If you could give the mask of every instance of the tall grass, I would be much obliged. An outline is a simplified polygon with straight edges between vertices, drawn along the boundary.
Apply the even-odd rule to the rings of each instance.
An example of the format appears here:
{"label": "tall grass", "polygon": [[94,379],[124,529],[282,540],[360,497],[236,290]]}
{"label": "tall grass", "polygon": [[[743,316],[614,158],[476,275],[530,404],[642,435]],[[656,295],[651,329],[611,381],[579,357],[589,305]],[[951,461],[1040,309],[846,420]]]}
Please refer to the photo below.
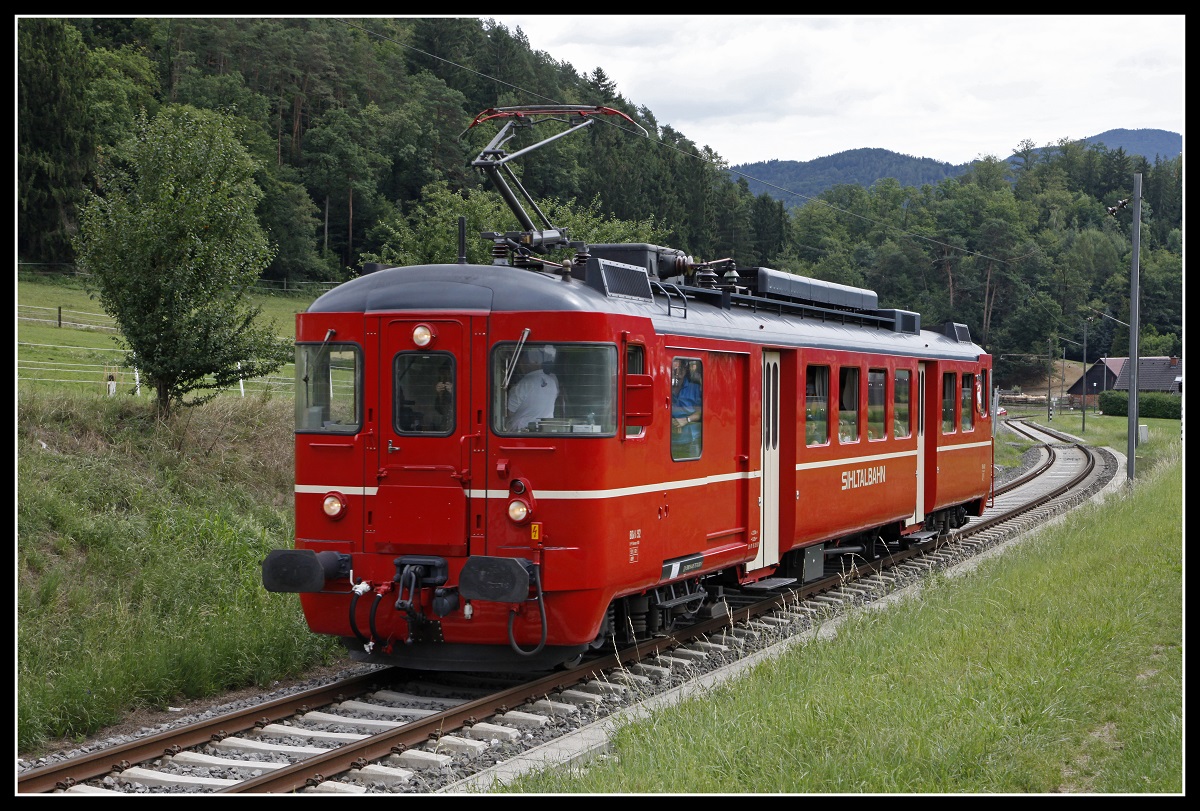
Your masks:
{"label": "tall grass", "polygon": [[885,611],[858,612],[839,628],[836,639],[812,642],[759,665],[742,678],[620,728],[611,755],[581,767],[562,768],[524,777],[501,791],[532,793],[1179,793],[1183,788],[1182,613],[1182,462],[1177,441],[1157,454],[1157,465],[1099,505],[1082,506],[1065,520],[960,576],[940,576],[916,596]]}
{"label": "tall grass", "polygon": [[288,545],[292,536],[292,419],[290,398],[221,398],[201,408],[184,410],[168,423],[158,422],[150,400],[25,392],[18,394],[17,643],[18,746],[24,752],[57,737],[83,737],[139,708],[163,709],[173,700],[212,695],[231,688],[267,684],[331,660],[333,645],[307,631],[294,595],[269,594],[262,588],[259,565],[270,549]]}

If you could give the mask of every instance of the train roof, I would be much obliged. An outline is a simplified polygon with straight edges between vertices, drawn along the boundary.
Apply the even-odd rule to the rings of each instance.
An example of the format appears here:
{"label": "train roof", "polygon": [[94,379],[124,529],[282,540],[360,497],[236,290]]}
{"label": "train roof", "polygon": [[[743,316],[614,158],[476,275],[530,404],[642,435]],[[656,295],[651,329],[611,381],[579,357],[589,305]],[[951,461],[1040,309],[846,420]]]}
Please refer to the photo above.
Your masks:
{"label": "train roof", "polygon": [[552,265],[559,273],[507,265],[437,264],[387,268],[369,273],[326,292],[307,309],[309,313],[357,312],[368,313],[401,312],[598,312],[650,318],[657,333],[719,339],[732,339],[779,346],[810,346],[944,359],[974,360],[986,352],[972,341],[964,324],[947,323],[941,331],[920,329],[918,313],[875,308],[875,293],[763,269],[749,275],[755,288],[750,294],[735,285],[722,288],[659,281],[640,268],[618,262],[605,262],[598,268],[594,259],[585,279]]}

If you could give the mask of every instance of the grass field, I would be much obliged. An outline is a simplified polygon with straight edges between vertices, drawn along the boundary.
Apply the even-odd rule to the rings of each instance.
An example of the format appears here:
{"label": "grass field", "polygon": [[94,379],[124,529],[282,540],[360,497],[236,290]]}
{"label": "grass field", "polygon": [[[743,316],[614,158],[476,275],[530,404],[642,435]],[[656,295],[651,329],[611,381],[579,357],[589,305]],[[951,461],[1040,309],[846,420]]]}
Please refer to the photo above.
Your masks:
{"label": "grass field", "polygon": [[[17,281],[17,382],[20,389],[106,394],[108,376],[113,374],[121,394],[131,393],[140,385],[140,396],[149,397],[150,393],[134,371],[123,365],[124,352],[118,344],[115,323],[87,293],[76,277],[65,277],[54,281],[25,279]],[[262,307],[262,317],[282,339],[290,342],[294,335],[295,314],[307,308],[314,298],[305,294],[255,293],[250,296],[251,305]],[[227,393],[239,395],[270,389],[280,391],[291,390],[293,369],[289,364],[270,377],[247,380],[243,386]]]}

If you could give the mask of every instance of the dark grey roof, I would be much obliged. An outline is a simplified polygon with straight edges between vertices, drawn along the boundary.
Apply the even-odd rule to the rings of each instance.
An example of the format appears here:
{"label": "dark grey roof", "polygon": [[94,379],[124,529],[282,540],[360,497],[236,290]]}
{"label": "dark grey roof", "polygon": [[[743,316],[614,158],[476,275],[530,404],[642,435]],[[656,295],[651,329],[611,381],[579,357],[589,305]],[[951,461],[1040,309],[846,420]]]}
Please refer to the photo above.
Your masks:
{"label": "dark grey roof", "polygon": [[563,280],[559,275],[502,265],[445,264],[387,268],[351,280],[317,298],[306,312],[361,312],[466,310],[481,314],[497,312],[598,312],[649,317],[659,334],[748,341],[773,345],[847,349],[928,358],[975,360],[985,353],[958,324],[951,334],[930,330],[904,332],[878,326],[869,326],[769,308],[771,301],[762,301],[759,308],[718,306],[697,297],[655,295],[648,299],[609,296],[576,279]]}
{"label": "dark grey roof", "polygon": [[[1141,357],[1138,363],[1138,391],[1143,392],[1159,392],[1180,393],[1182,387],[1183,365],[1182,357]],[[1119,390],[1129,391],[1131,365],[1125,362],[1112,388]]]}

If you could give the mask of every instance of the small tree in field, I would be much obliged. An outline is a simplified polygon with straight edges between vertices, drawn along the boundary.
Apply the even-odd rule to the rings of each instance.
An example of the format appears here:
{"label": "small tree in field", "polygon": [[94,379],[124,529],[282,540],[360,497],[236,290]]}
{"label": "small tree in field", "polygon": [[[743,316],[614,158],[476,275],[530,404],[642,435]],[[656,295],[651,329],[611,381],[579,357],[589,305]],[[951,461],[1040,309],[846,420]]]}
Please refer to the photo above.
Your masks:
{"label": "small tree in field", "polygon": [[[78,263],[90,276],[89,291],[117,322],[128,350],[125,362],[138,368],[155,392],[160,416],[167,417],[175,405],[199,405],[238,381],[272,373],[287,361],[291,347],[257,322],[262,308],[248,306],[246,295],[274,254],[255,217],[255,207],[262,194],[252,179],[255,164],[223,116],[185,106],[171,106],[150,119],[140,116],[134,136],[120,147],[100,172],[100,194],[93,194],[83,206],[75,246]],[[184,400],[191,392],[209,392]]]}

